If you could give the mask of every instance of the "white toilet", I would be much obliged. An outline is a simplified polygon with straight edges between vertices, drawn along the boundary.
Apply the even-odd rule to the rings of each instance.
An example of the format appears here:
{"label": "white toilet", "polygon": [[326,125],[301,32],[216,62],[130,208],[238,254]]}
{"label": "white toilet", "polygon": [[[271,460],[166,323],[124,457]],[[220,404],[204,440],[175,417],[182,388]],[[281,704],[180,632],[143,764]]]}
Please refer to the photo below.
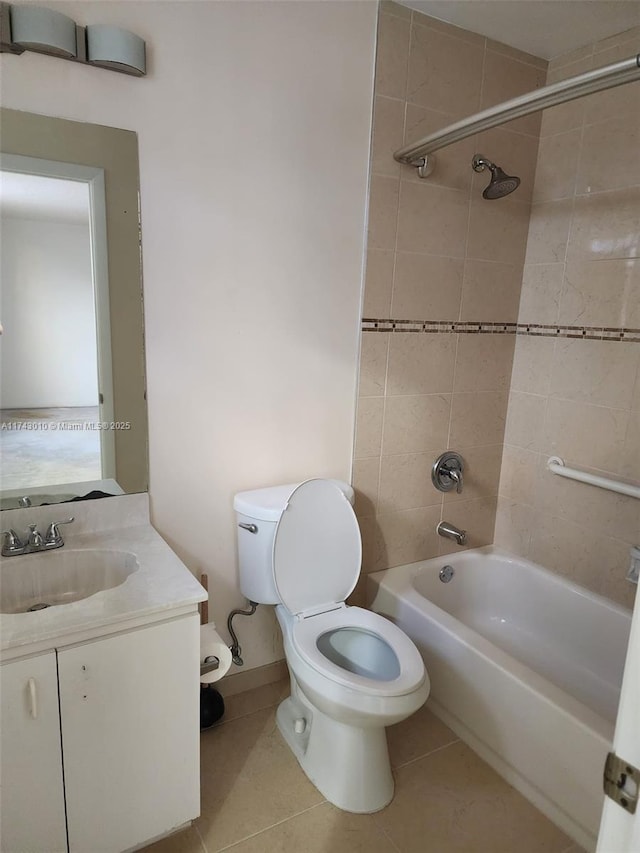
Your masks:
{"label": "white toilet", "polygon": [[238,519],[240,584],[243,594],[253,602],[276,605],[276,613],[283,633],[285,653],[291,677],[291,696],[278,706],[277,725],[310,780],[329,802],[348,812],[373,813],[390,803],[394,789],[384,728],[408,717],[426,702],[430,684],[421,656],[412,641],[395,624],[370,611],[345,605],[345,600],[354,589],[360,573],[362,549],[358,524],[352,508],[353,490],[348,484],[333,480],[313,479],[306,482],[244,492],[235,495],[234,504]]}

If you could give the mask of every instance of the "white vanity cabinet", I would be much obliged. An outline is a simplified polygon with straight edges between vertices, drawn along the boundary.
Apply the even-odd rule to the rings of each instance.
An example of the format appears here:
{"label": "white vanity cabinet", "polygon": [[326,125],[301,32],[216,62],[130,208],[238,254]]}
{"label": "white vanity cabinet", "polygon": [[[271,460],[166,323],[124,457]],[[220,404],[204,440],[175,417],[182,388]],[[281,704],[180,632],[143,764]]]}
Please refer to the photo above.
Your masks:
{"label": "white vanity cabinet", "polygon": [[37,656],[3,664],[1,670],[0,700],[1,706],[0,766],[1,802],[0,829],[0,848],[3,853],[22,853],[28,851],[63,853],[67,850],[56,663],[56,653],[52,651]]}
{"label": "white vanity cabinet", "polygon": [[[2,666],[2,777],[9,790],[18,782],[16,793],[3,791],[3,853],[120,853],[137,847],[197,817],[199,810],[199,620],[195,613],[59,648],[38,657]],[[22,714],[12,713],[6,733],[5,703],[8,686],[22,693]],[[38,717],[33,721],[30,716],[29,678],[38,680]],[[9,763],[6,767],[5,734],[8,746]],[[8,817],[6,839],[4,825]]]}

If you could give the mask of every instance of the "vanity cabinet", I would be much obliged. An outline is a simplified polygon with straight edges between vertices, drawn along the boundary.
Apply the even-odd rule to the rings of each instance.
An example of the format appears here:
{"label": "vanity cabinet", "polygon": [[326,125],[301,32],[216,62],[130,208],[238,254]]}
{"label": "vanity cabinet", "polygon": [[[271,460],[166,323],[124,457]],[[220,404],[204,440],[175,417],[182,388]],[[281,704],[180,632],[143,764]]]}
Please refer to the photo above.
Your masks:
{"label": "vanity cabinet", "polygon": [[0,847],[3,853],[22,853],[26,851],[61,853],[67,850],[56,662],[55,651],[2,665],[0,699],[1,710],[0,763],[1,802]]}
{"label": "vanity cabinet", "polygon": [[[3,780],[10,790],[17,782],[19,790],[3,793],[3,853],[59,853],[117,853],[134,848],[194,819],[199,813],[199,619],[195,613],[132,630],[64,647],[31,659],[2,666],[2,711]],[[5,767],[5,700],[13,684],[22,698],[22,709],[11,714],[7,734],[9,765]],[[30,718],[29,678],[38,681],[38,717]],[[5,822],[9,824],[5,841]]]}

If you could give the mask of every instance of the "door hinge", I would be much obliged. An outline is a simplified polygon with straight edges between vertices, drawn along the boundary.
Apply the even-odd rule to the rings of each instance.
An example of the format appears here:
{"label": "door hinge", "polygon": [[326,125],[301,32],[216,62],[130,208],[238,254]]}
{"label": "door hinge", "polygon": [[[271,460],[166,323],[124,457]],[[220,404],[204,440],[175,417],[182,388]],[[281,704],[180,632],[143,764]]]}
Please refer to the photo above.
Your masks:
{"label": "door hinge", "polygon": [[630,814],[635,814],[637,805],[640,781],[640,770],[617,756],[615,753],[609,752],[605,764],[603,778],[604,793],[617,803]]}

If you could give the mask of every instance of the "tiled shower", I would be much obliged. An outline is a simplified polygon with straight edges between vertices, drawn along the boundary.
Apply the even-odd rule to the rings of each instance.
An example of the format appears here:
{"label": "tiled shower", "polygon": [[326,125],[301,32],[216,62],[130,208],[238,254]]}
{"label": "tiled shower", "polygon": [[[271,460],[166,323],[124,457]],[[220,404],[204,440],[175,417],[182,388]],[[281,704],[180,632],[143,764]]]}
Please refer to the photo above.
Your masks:
{"label": "tiled shower", "polygon": [[[392,3],[383,3],[379,21],[367,259],[354,476],[367,572],[455,551],[459,547],[434,533],[442,518],[468,530],[468,548],[494,543],[529,558],[629,607],[635,588],[625,580],[629,547],[640,539],[639,501],[556,477],[545,470],[549,455],[559,455],[569,464],[622,479],[640,479],[640,93],[637,86],[623,86],[524,117],[438,151],[435,173],[423,181],[414,169],[394,162],[395,149],[482,109],[550,83],[632,55],[639,35],[635,29],[548,62]],[[479,152],[522,179],[521,188],[506,198],[487,202],[481,195],[488,178],[471,170],[472,155]],[[461,452],[467,464],[464,492],[442,495],[430,484],[433,460],[447,447]]]}

